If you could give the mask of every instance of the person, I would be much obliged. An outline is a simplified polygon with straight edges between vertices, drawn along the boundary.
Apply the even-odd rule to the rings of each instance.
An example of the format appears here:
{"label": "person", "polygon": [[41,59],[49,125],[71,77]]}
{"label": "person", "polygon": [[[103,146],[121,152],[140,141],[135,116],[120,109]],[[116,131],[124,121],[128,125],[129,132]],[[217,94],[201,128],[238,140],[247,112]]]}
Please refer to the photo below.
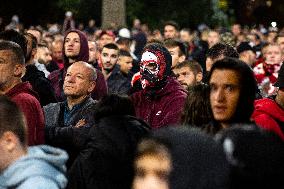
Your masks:
{"label": "person", "polygon": [[167,21],[164,25],[164,39],[171,39],[178,38],[179,36],[179,27],[178,23],[177,23],[174,21]]}
{"label": "person", "polygon": [[198,84],[202,82],[203,76],[203,71],[201,66],[198,62],[194,61],[189,61],[185,60],[176,66],[173,70],[174,73],[177,78],[177,79],[182,86],[186,89],[190,86]]}
{"label": "person", "polygon": [[172,74],[171,69],[171,56],[169,52],[162,44],[156,43],[149,43],[144,49],[140,65],[141,69],[140,70],[142,90],[138,91],[131,95],[132,101],[133,99],[136,115],[146,121],[153,128],[159,128],[171,124],[175,124],[179,123],[180,114],[186,98],[186,92],[176,79],[170,76]]}
{"label": "person", "polygon": [[223,189],[228,188],[230,171],[229,163],[227,161],[221,145],[220,145],[211,138],[200,131],[195,129],[183,128],[177,128],[170,127],[166,128],[163,128],[152,133],[138,144],[136,155],[134,161],[134,170],[133,189],[153,188],[158,189]]}
{"label": "person", "polygon": [[23,81],[29,81],[33,88],[38,94],[40,99],[40,102],[42,106],[47,105],[47,104],[57,102],[56,95],[55,97],[54,89],[49,79],[46,78],[44,72],[40,71],[35,65],[35,56],[37,52],[37,41],[35,37],[31,34],[27,33],[23,35],[26,37],[27,41],[27,53],[25,61],[26,66],[26,70],[25,74],[22,78]]}
{"label": "person", "polygon": [[51,47],[52,61],[46,66],[48,71],[51,72],[56,71],[54,70],[62,69],[64,67],[63,56],[62,50],[63,48],[63,40],[59,39],[61,40],[55,40],[51,43]]}
{"label": "person", "polygon": [[65,149],[68,153],[70,157],[68,161],[68,168],[74,160],[78,154],[80,150],[84,145],[86,138],[87,132],[88,134],[90,128],[94,123],[93,117],[96,103],[90,96],[96,84],[96,69],[89,64],[85,62],[80,61],[72,64],[67,70],[63,86],[64,93],[67,98],[64,102],[54,103],[44,106],[45,119],[45,123],[46,129],[45,128],[46,143],[51,145]]}
{"label": "person", "polygon": [[89,54],[89,58],[88,63],[92,64],[95,68],[100,69],[98,63],[98,54],[97,50],[98,51],[96,42],[94,41],[92,41],[88,40]]}
{"label": "person", "polygon": [[185,60],[187,59],[187,53],[186,46],[180,41],[176,39],[169,39],[164,41],[166,49],[167,48],[170,53],[172,57],[172,69],[173,69],[179,64]]}
{"label": "person", "polygon": [[220,42],[220,35],[218,31],[214,30],[210,30],[208,33],[208,37],[207,41],[209,49],[215,45],[216,44]]}
{"label": "person", "polygon": [[229,189],[245,189],[256,188],[260,189],[275,188],[283,188],[284,185],[281,179],[284,173],[284,165],[283,161],[284,155],[284,142],[274,133],[268,132],[252,124],[237,124],[223,131],[214,139],[222,145],[228,161],[232,168],[230,176],[230,185]]}
{"label": "person", "polygon": [[42,31],[36,28],[32,28],[30,29],[29,29],[25,32],[32,34],[35,38],[36,36],[37,42],[37,44],[40,44],[42,41]]}
{"label": "person", "polygon": [[64,34],[70,30],[76,29],[75,28],[75,20],[73,18],[73,13],[71,11],[67,11],[65,14],[65,18],[63,24],[62,33]]}
{"label": "person", "polygon": [[75,161],[68,173],[69,182],[67,189],[90,189],[94,188],[99,189],[120,189],[131,188],[132,176],[132,164],[136,145],[141,138],[148,134],[149,130],[149,126],[143,121],[135,117],[135,112],[134,107],[129,97],[115,94],[108,94],[99,101],[97,105],[94,117],[95,121],[95,125],[91,129],[88,137],[89,139],[85,149],[83,150]]}
{"label": "person", "polygon": [[37,52],[35,58],[35,65],[39,71],[40,71],[44,72],[46,79],[50,73],[47,69],[46,66],[50,63],[52,59],[51,54],[48,48],[45,44],[38,44]]}
{"label": "person", "polygon": [[258,125],[264,128],[275,132],[276,133],[284,140],[284,65],[282,64],[277,80],[274,86],[278,88],[276,95],[261,99],[255,101],[255,109],[253,113],[252,118]]}
{"label": "person", "polygon": [[125,94],[129,91],[130,87],[130,83],[127,78],[125,78],[122,74],[120,70],[120,66],[117,64],[119,57],[119,49],[117,45],[113,43],[109,43],[105,45],[104,45],[101,52],[102,70],[102,72],[107,83],[109,93]]}
{"label": "person", "polygon": [[[71,65],[75,62],[77,61],[81,61],[88,62],[89,58],[89,51],[87,39],[85,35],[85,34],[78,30],[69,30],[65,36],[63,44],[63,50],[62,48],[63,54],[64,68],[55,71],[50,74],[48,78],[49,78],[55,91],[56,97],[59,102],[63,101],[67,98],[64,95],[63,88],[63,84],[67,69]],[[92,98],[96,100],[99,99],[106,94],[107,94],[107,86],[103,76],[101,72],[97,72],[97,77],[96,86],[93,92],[92,93]]]}
{"label": "person", "polygon": [[131,80],[133,73],[131,72],[133,65],[133,59],[131,55],[128,51],[122,50],[120,50],[119,53],[119,55],[117,63],[120,67],[120,71],[124,77],[129,78],[127,79]]}
{"label": "person", "polygon": [[28,147],[27,140],[27,136],[26,123],[22,112],[17,105],[5,96],[0,96],[0,149],[1,153],[0,164],[0,188],[3,189],[13,188],[18,189],[30,188],[41,189],[63,189],[67,184],[67,179],[65,176],[65,163],[68,157],[65,151],[44,145]]}
{"label": "person", "polygon": [[225,58],[214,63],[209,73],[210,99],[210,104],[213,115],[213,123],[206,126],[207,132],[211,134],[215,134],[221,130],[228,127],[233,123],[251,123],[250,119],[254,109],[254,105],[253,104],[256,97],[257,86],[252,69],[245,63],[237,59],[231,58]]}
{"label": "person", "polygon": [[98,41],[98,47],[99,51],[101,51],[104,45],[108,44],[109,43],[114,43],[115,41],[115,37],[116,37],[113,31],[109,30],[103,30],[99,36]]}
{"label": "person", "polygon": [[248,42],[241,42],[237,47],[237,51],[239,54],[239,59],[243,61],[249,65],[251,67],[253,67],[255,62],[256,62],[256,54],[254,50],[249,44]]}
{"label": "person", "polygon": [[22,82],[21,78],[24,73],[25,68],[24,55],[22,50],[20,46],[14,42],[1,40],[0,43],[0,55],[1,59],[0,70],[0,94],[8,96],[12,101],[16,103],[23,112],[27,122],[28,138],[28,145],[36,145],[44,143],[44,117],[42,109],[38,99],[38,96],[35,91],[32,90],[32,86],[27,82]]}
{"label": "person", "polygon": [[181,123],[182,125],[186,125],[190,127],[197,127],[203,129],[205,125],[209,124],[213,117],[212,114],[210,107],[210,103],[209,99],[210,89],[208,85],[203,83],[198,83],[200,84],[193,85],[189,87],[188,88],[188,94],[184,107],[181,117]]}

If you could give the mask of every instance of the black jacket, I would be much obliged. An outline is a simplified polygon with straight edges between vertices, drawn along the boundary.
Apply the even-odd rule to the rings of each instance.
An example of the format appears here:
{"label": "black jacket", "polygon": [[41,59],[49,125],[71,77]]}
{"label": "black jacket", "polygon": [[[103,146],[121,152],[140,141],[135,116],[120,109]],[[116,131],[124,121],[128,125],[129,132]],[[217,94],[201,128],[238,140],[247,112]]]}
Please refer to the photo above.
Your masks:
{"label": "black jacket", "polygon": [[127,94],[130,88],[130,81],[125,77],[124,77],[120,71],[120,66],[116,64],[110,76],[108,77],[107,82],[108,89],[109,93],[123,94]]}
{"label": "black jacket", "polygon": [[38,93],[40,100],[41,107],[51,103],[57,102],[55,95],[54,89],[52,85],[51,84],[50,80],[46,78],[43,72],[38,70],[35,65],[27,65],[26,68],[26,72],[23,78],[22,79],[23,82],[27,81],[31,84],[33,89]]}
{"label": "black jacket", "polygon": [[134,154],[138,140],[147,134],[150,127],[143,121],[131,116],[110,116],[100,119],[99,121],[91,130],[89,134],[90,138],[86,149],[82,151],[70,169],[68,174],[69,178],[68,177],[69,182],[67,188],[72,189],[126,189],[130,189],[132,180],[133,172],[132,166]]}

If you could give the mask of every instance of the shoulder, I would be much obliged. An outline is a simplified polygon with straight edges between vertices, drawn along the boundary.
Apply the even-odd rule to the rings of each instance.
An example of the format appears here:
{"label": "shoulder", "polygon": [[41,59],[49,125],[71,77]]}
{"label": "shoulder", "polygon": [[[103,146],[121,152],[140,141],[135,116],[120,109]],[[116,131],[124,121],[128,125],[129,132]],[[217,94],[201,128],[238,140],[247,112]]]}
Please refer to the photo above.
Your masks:
{"label": "shoulder", "polygon": [[17,189],[25,189],[29,188],[38,189],[58,189],[62,188],[55,182],[51,179],[47,177],[41,176],[33,176],[35,177],[31,177],[24,181]]}

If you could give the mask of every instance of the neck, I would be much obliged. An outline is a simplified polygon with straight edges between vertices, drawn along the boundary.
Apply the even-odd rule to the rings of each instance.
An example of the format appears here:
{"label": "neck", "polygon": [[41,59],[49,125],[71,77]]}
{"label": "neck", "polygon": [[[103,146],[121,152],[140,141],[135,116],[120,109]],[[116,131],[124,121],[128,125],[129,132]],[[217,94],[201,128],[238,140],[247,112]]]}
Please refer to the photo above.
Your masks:
{"label": "neck", "polygon": [[75,61],[76,63],[76,59],[70,58],[68,58],[69,63],[70,65],[74,63]]}
{"label": "neck", "polygon": [[225,122],[221,122],[223,123],[220,123],[222,129],[224,129],[229,128],[229,124]]}
{"label": "neck", "polygon": [[5,86],[6,85],[0,86],[0,95],[5,94],[13,88],[13,87],[22,82],[20,78],[19,78],[12,80],[11,83],[9,83],[8,87],[7,85]]}
{"label": "neck", "polygon": [[34,59],[32,58],[30,59],[25,62],[27,66],[28,65],[32,65],[35,64]]}
{"label": "neck", "polygon": [[67,99],[68,108],[71,110],[74,106],[81,103],[88,95],[83,95],[85,96],[76,97],[72,96],[68,96]]}
{"label": "neck", "polygon": [[105,79],[109,79],[107,78],[111,75],[112,71],[113,70],[110,70],[102,69],[102,73],[103,73]]}

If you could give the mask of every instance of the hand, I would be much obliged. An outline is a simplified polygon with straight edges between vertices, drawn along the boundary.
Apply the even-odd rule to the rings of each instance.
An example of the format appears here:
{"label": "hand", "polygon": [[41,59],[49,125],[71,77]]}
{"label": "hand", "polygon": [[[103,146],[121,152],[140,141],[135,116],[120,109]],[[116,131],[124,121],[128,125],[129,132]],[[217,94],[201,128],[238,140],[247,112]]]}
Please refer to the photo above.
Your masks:
{"label": "hand", "polygon": [[84,126],[85,124],[86,126],[86,120],[84,119],[80,119],[75,126],[75,128],[80,128]]}

